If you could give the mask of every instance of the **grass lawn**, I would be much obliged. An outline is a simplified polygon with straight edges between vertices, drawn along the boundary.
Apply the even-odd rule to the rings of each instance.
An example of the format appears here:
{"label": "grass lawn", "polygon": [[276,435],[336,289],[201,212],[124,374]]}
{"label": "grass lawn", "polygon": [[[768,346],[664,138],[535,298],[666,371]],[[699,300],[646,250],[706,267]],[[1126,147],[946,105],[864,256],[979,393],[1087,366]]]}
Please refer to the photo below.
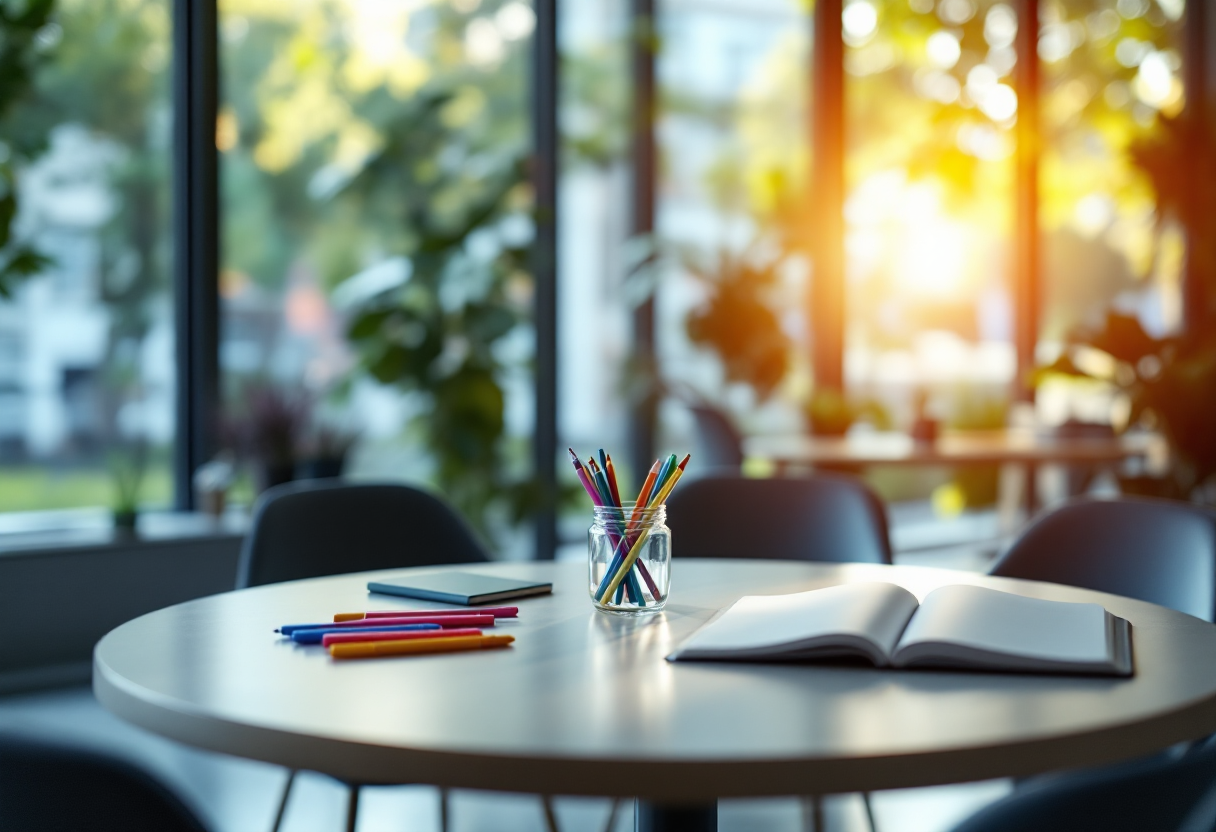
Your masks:
{"label": "grass lawn", "polygon": [[[55,468],[33,465],[0,466],[0,512],[58,509],[103,506],[110,507],[114,502],[114,491],[111,474],[105,466],[70,468]],[[149,466],[142,483],[141,504],[150,507],[166,507],[172,504],[172,478],[168,464],[155,463]]]}

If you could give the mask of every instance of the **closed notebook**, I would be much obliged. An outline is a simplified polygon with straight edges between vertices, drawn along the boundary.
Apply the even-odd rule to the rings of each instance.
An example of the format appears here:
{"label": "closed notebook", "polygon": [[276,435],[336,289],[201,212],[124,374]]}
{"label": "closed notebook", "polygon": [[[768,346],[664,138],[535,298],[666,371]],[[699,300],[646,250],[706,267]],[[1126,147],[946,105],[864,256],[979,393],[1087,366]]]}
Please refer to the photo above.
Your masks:
{"label": "closed notebook", "polygon": [[1133,674],[1130,624],[1096,604],[1047,601],[969,585],[944,586],[929,593],[922,604],[906,589],[891,583],[855,583],[789,595],[744,597],[692,635],[668,660],[809,661],[851,658],[867,660],[880,667],[937,668],[1121,676]]}
{"label": "closed notebook", "polygon": [[427,575],[412,576],[398,580],[376,581],[367,583],[369,591],[425,600],[464,605],[476,605],[516,598],[551,593],[553,583],[529,581],[491,576],[468,572],[444,572]]}

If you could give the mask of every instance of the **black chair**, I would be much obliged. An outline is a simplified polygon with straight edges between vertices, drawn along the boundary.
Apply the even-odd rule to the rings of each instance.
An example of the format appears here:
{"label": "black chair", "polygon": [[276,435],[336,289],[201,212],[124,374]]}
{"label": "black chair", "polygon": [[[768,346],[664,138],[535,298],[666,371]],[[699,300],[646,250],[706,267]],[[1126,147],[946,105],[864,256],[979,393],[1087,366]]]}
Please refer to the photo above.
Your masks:
{"label": "black chair", "polygon": [[742,437],[728,416],[719,409],[703,405],[689,407],[694,418],[697,432],[697,448],[698,466],[701,470],[720,469],[733,469],[737,471],[743,463]]}
{"label": "black chair", "polygon": [[[424,566],[488,561],[488,556],[460,516],[441,499],[417,488],[398,484],[350,484],[337,480],[316,480],[284,484],[267,490],[258,501],[251,530],[245,540],[238,569],[237,588],[330,575],[398,567]],[[297,773],[293,769],[283,790],[273,828],[277,832],[281,825]],[[347,816],[347,832],[355,832],[360,784],[351,784]],[[448,807],[447,792],[441,788],[441,827],[447,829]]]}
{"label": "black chair", "polygon": [[[752,479],[734,475],[713,475],[683,483],[667,500],[667,524],[673,533],[673,556],[755,558],[841,563],[852,562],[892,564],[887,519],[882,503],[861,481],[842,475],[818,475],[807,478]],[[819,832],[824,828],[821,802],[813,797],[804,803],[805,825]],[[876,829],[869,794],[862,795],[871,830]]]}
{"label": "black chair", "polygon": [[994,575],[1058,583],[1131,597],[1171,608],[1212,622],[1216,616],[1216,513],[1186,503],[1140,498],[1101,499],[1081,498],[1064,504],[1037,519],[989,571]]}
{"label": "black chair", "polygon": [[150,774],[132,764],[102,753],[31,737],[8,734],[0,734],[0,828],[6,832],[207,832],[207,827],[177,795]]}
{"label": "black chair", "polygon": [[[953,832],[1019,832],[1053,830],[1073,832],[1181,832],[1184,822],[1188,828],[1216,782],[1216,747],[1209,741],[1181,756],[1161,755],[1105,768],[1055,777],[1036,778],[1008,796],[989,805],[956,827]],[[1211,819],[1204,819],[1203,830],[1211,829]]]}
{"label": "black chair", "polygon": [[399,484],[350,484],[337,480],[315,480],[285,484],[268,489],[260,498],[241,555],[237,579],[237,589],[285,581],[386,568],[450,564],[488,561],[488,556],[461,517],[440,498],[416,488]]}
{"label": "black chair", "polygon": [[758,558],[832,562],[892,563],[892,556],[885,513],[881,501],[860,481],[841,475],[818,475],[807,478],[750,479],[739,476],[715,475],[683,482],[667,500],[667,523],[673,534],[673,552],[676,556]]}
{"label": "black chair", "polygon": [[[1080,498],[1060,506],[1037,519],[993,567],[990,574],[1065,584],[1131,597],[1172,608],[1212,622],[1216,614],[1216,514],[1190,504],[1139,498],[1102,499]],[[1180,758],[1165,754],[1095,769],[1027,779],[1010,795],[967,819],[954,832],[1010,832],[1031,829],[1047,832],[1175,830],[1216,782],[1216,745],[1210,739],[1200,748]]]}

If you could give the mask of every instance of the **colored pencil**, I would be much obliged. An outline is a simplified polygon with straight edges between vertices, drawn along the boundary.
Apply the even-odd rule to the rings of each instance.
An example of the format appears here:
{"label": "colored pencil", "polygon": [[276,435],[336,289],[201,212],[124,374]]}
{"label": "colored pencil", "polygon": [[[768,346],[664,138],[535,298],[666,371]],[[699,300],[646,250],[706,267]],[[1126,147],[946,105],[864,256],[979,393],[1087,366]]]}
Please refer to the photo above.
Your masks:
{"label": "colored pencil", "polygon": [[[598,595],[601,597],[605,594],[610,595],[614,592],[638,558],[641,552],[641,548],[648,536],[650,531],[649,527],[642,530],[629,552],[625,557],[604,592]],[[649,504],[656,507],[665,503],[667,498],[684,473],[690,455],[687,455],[681,464],[677,466],[663,487]]]}
{"label": "colored pencil", "polygon": [[487,636],[483,635],[448,638],[421,639],[378,642],[363,642],[347,644],[335,644],[328,648],[332,657],[338,659],[370,658],[384,656],[420,654],[476,650],[507,646],[514,641],[514,636]]}
{"label": "colored pencil", "polygon": [[[624,515],[620,508],[619,503],[613,500],[610,487],[604,472],[593,456],[589,458],[588,465],[594,475],[594,480],[605,505],[617,507],[616,515],[618,522],[624,523]],[[645,606],[645,600],[636,577],[630,572],[624,584],[625,591],[629,596],[631,601],[641,606]],[[609,531],[609,538],[615,551],[622,541],[624,530],[622,527],[621,534]],[[600,448],[600,455],[606,460],[605,452]]]}
{"label": "colored pencil", "polygon": [[387,618],[392,617],[409,618],[475,614],[480,615],[492,615],[496,618],[515,618],[518,614],[518,607],[512,606],[500,606],[496,607],[456,608],[448,609],[371,611],[334,614],[334,622],[340,622],[379,618]]}
{"label": "colored pencil", "polygon": [[611,456],[607,454],[605,466],[609,484],[615,503],[619,506],[623,505],[621,500],[617,477]]}
{"label": "colored pencil", "polygon": [[567,448],[569,453],[577,475],[585,490],[595,506],[602,506],[602,501],[597,490],[592,484],[579,458],[571,448]]}
{"label": "colored pencil", "polygon": [[423,638],[447,638],[484,635],[481,630],[472,628],[459,628],[461,629],[444,630],[418,631],[406,633],[396,633],[383,631],[328,633],[323,636],[321,642],[323,646],[328,647],[333,644],[342,643],[357,643],[371,641],[413,640]]}

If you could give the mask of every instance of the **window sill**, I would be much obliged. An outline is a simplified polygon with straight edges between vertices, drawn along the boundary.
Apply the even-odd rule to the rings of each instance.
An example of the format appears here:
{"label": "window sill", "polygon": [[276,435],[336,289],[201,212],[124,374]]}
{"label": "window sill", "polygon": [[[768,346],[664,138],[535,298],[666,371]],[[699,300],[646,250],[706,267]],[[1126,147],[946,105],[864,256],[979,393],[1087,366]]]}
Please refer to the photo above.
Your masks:
{"label": "window sill", "polygon": [[135,530],[115,529],[109,510],[85,509],[0,513],[0,557],[43,554],[50,550],[84,549],[135,548],[143,544],[156,544],[224,538],[238,538],[244,535],[249,523],[248,513],[242,509],[230,511],[218,519],[206,514],[190,512],[152,511],[140,514]]}

